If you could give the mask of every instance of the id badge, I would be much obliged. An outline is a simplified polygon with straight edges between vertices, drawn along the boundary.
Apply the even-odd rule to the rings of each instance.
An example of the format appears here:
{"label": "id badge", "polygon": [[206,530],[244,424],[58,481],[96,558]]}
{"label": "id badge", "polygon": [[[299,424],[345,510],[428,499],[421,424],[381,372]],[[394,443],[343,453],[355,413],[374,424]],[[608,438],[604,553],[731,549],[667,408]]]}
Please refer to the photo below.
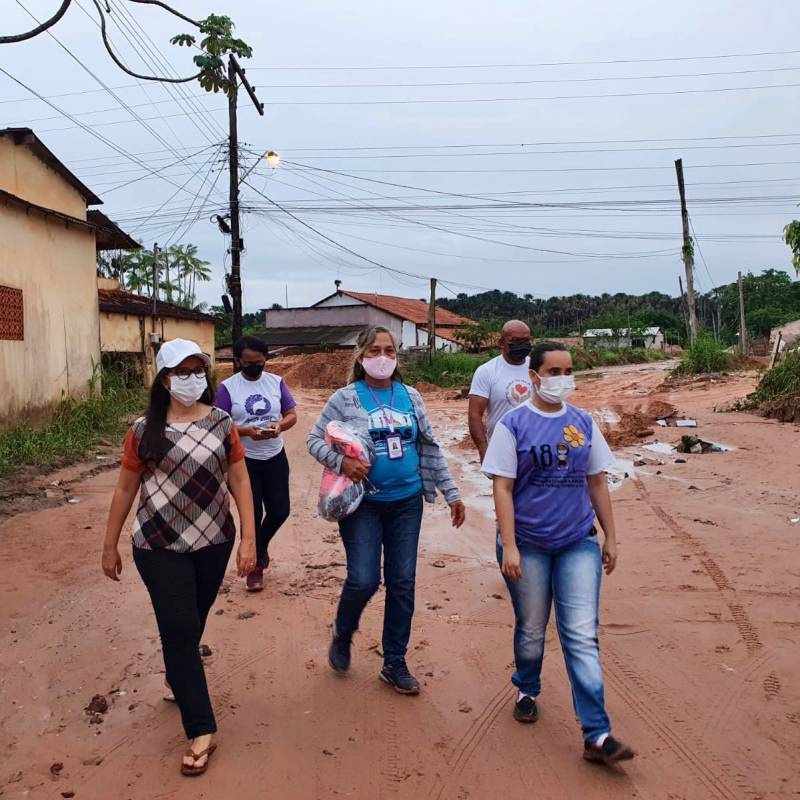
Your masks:
{"label": "id badge", "polygon": [[398,434],[392,434],[386,436],[387,451],[389,460],[400,460],[404,456],[402,444],[402,437]]}

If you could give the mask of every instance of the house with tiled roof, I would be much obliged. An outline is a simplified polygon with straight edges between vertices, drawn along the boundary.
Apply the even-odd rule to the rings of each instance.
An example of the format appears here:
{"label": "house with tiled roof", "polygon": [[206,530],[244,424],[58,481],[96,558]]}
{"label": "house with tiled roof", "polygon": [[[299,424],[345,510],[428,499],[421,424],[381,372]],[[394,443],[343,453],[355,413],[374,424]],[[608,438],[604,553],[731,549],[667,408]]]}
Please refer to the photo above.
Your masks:
{"label": "house with tiled roof", "polygon": [[[390,330],[398,341],[402,350],[429,346],[429,306],[426,300],[381,294],[348,291],[337,288],[337,291],[309,307],[272,310],[265,310],[266,333],[264,337],[272,347],[285,347],[309,350],[323,348],[344,348],[353,347],[359,332],[365,327],[380,325]],[[464,349],[456,333],[459,326],[473,321],[438,306],[435,311],[435,344],[437,351],[456,352]]]}
{"label": "house with tiled roof", "polygon": [[93,383],[101,356],[96,276],[98,251],[136,249],[140,245],[95,207],[103,202],[28,128],[0,128],[0,281],[0,384],[5,388],[0,398],[0,427],[17,424],[29,415],[38,416],[65,398],[83,396]]}

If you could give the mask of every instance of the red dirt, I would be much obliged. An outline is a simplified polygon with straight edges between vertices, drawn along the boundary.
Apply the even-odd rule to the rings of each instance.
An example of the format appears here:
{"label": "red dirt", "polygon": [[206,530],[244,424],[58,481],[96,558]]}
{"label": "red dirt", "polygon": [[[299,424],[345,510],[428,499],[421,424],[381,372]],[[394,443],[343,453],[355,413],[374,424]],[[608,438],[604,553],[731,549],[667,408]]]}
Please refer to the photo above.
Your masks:
{"label": "red dirt", "polygon": [[273,359],[268,362],[268,370],[282,376],[288,385],[293,388],[324,389],[333,389],[341,387],[347,383],[352,363],[352,353],[348,350],[328,353],[304,354]]}
{"label": "red dirt", "polygon": [[[301,421],[286,439],[292,470],[293,516],[278,535],[264,593],[248,596],[231,569],[204,636],[214,655],[204,661],[219,724],[218,749],[205,776],[190,781],[178,773],[184,743],[176,707],[162,701],[163,661],[149,600],[124,543],[122,583],[111,583],[99,570],[100,547],[115,474],[107,471],[75,482],[70,489],[81,503],[35,510],[3,520],[0,555],[2,743],[0,797],[37,800],[74,792],[77,800],[136,800],[244,797],[465,800],[531,797],[595,800],[734,800],[759,797],[789,800],[800,792],[796,745],[800,736],[798,537],[797,458],[800,428],[744,413],[714,414],[710,407],[752,390],[753,376],[740,376],[702,392],[681,388],[662,397],[699,421],[702,438],[734,446],[732,452],[687,457],[687,463],[641,469],[614,494],[620,541],[620,566],[603,584],[600,635],[608,706],[616,734],[636,747],[639,758],[611,771],[581,761],[581,743],[555,632],[549,629],[538,724],[522,727],[511,718],[512,610],[494,557],[494,515],[477,498],[486,487],[470,458],[450,457],[469,509],[465,528],[453,532],[441,502],[426,510],[420,549],[417,606],[409,663],[424,685],[420,698],[399,697],[378,681],[383,595],[369,605],[355,643],[352,673],[342,680],[326,668],[326,649],[343,571],[343,552],[336,528],[314,514],[320,469],[305,453],[305,435],[329,391],[297,391]],[[575,402],[588,409],[636,409],[664,376],[655,369],[629,367],[603,371],[605,378],[580,382]],[[451,440],[466,429],[466,401],[430,400],[434,426]],[[92,724],[83,707],[97,693],[110,702],[101,724]],[[681,430],[657,429],[659,439],[675,443]]]}

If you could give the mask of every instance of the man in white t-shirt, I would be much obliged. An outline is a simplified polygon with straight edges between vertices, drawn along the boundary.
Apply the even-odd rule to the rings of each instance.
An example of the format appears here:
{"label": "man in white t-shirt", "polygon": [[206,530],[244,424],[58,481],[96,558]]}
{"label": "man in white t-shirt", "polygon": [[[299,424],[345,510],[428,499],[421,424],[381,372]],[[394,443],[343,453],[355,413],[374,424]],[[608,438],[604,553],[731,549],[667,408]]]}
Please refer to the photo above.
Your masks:
{"label": "man in white t-shirt", "polygon": [[523,321],[513,320],[506,323],[502,330],[500,339],[501,355],[482,365],[475,371],[470,389],[468,417],[470,434],[483,461],[490,438],[499,420],[511,409],[529,400],[532,394],[531,380],[529,375],[528,358],[531,351],[531,335],[529,327]]}

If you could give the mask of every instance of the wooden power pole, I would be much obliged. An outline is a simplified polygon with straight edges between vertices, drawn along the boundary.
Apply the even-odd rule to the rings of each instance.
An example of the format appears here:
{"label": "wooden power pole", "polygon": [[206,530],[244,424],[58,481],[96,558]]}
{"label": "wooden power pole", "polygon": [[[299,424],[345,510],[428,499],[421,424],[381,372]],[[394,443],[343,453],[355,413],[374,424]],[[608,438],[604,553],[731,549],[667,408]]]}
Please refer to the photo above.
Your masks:
{"label": "wooden power pole", "polygon": [[686,203],[682,159],[676,159],[675,165],[680,198],[683,240],[682,256],[685,268],[686,280],[686,292],[688,311],[690,344],[694,344],[697,338],[698,330],[694,290],[694,267],[693,246],[689,231],[689,221]]}
{"label": "wooden power pole", "polygon": [[436,290],[437,282],[437,278],[430,278],[430,298],[428,328],[429,328],[428,335],[429,363],[432,363],[436,345],[435,307]]}
{"label": "wooden power pole", "polygon": [[739,307],[740,313],[740,333],[739,342],[741,354],[746,355],[748,351],[748,345],[746,323],[744,299],[742,275],[741,270],[738,274]]}
{"label": "wooden power pole", "polygon": [[228,64],[228,78],[231,88],[228,95],[229,105],[229,159],[230,187],[229,192],[231,243],[231,270],[228,286],[232,301],[232,339],[234,343],[242,336],[242,295],[241,272],[241,252],[244,248],[240,232],[238,127],[237,115],[238,83],[240,79],[260,115],[264,116],[264,104],[259,102],[241,67],[231,53]]}
{"label": "wooden power pole", "polygon": [[159,265],[158,261],[159,257],[159,247],[156,242],[153,247],[153,260],[152,273],[153,291],[152,295],[153,305],[153,330],[155,330],[155,318],[157,314],[157,307],[159,283]]}

